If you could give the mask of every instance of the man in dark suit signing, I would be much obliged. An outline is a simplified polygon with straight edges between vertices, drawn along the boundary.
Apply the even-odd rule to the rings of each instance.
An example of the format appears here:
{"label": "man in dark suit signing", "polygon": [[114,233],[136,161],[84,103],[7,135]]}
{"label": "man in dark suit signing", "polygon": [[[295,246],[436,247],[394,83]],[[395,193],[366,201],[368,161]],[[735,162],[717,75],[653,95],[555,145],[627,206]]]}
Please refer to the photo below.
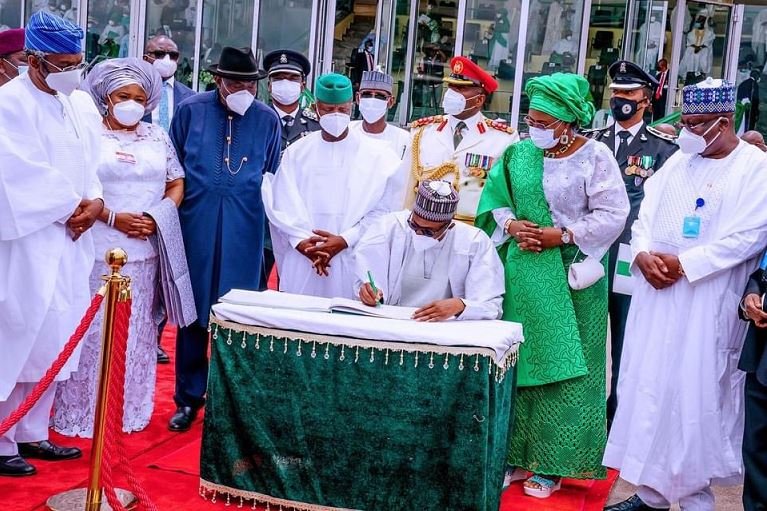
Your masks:
{"label": "man in dark suit signing", "polygon": [[159,104],[151,113],[146,115],[143,120],[161,126],[168,132],[175,108],[185,99],[194,95],[194,91],[174,78],[177,69],[177,65],[180,55],[176,44],[170,37],[160,35],[152,38],[147,42],[143,58],[157,70],[163,79],[163,88]]}
{"label": "man in dark suit signing", "polygon": [[762,269],[758,269],[750,278],[746,288],[739,312],[741,319],[751,322],[741,355],[739,368],[747,373],[745,389],[745,427],[743,443],[743,458],[745,469],[745,476],[743,502],[745,511],[767,511],[767,313],[764,312],[762,302],[767,286],[767,279]]}

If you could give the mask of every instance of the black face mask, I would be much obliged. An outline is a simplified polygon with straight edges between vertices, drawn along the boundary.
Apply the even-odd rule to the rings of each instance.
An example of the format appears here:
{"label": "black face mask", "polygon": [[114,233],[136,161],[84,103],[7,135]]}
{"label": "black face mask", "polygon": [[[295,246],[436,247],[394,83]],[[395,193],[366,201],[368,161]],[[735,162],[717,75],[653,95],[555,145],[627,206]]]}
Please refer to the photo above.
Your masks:
{"label": "black face mask", "polygon": [[610,99],[610,106],[612,114],[616,121],[626,121],[633,117],[637,112],[639,108],[637,101],[624,98],[615,97]]}

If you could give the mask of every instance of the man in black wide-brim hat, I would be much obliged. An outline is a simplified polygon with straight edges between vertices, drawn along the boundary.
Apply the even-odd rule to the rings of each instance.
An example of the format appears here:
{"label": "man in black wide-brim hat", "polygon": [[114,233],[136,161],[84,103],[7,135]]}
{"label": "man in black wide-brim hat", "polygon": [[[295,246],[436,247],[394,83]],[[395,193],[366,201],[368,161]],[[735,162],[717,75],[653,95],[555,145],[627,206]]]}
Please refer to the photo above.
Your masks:
{"label": "man in black wide-brim hat", "polygon": [[265,77],[265,73],[259,69],[251,49],[224,47],[219,62],[207,68],[215,77],[216,89],[185,100],[174,114],[170,135],[185,173],[185,197],[179,209],[179,213],[198,319],[193,324],[179,329],[176,351],[176,378],[175,401],[178,408],[168,424],[171,431],[187,431],[204,403],[207,381],[208,319],[211,305],[232,288],[255,289],[259,288],[264,240],[265,219],[260,189],[263,173],[276,171],[280,157],[281,123],[274,111],[256,99],[257,81]]}

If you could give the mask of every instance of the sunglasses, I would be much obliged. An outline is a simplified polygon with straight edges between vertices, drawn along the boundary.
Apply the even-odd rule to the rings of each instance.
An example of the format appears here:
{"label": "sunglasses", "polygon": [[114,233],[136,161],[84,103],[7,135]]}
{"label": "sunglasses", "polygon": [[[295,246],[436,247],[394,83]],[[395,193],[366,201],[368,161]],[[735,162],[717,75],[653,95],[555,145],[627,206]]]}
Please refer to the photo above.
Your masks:
{"label": "sunglasses", "polygon": [[147,55],[153,56],[156,59],[163,59],[167,56],[169,56],[171,60],[176,61],[179,59],[180,55],[179,51],[163,51],[159,50],[157,51],[147,52]]}
{"label": "sunglasses", "polygon": [[380,100],[388,101],[388,100],[390,96],[386,94],[368,91],[361,91],[360,93],[360,97],[363,98],[372,98]]}
{"label": "sunglasses", "polygon": [[417,235],[421,235],[429,237],[436,238],[440,236],[451,226],[452,222],[447,222],[442,226],[437,229],[426,228],[415,223],[411,215],[407,221],[409,226]]}

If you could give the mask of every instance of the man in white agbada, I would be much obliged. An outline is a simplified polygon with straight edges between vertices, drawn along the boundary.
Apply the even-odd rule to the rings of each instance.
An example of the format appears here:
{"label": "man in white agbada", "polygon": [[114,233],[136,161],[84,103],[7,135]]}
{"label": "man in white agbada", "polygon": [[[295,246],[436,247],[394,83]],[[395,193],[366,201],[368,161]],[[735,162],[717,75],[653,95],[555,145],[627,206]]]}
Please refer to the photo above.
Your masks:
{"label": "man in white agbada", "polygon": [[400,164],[400,160],[385,143],[364,136],[348,128],[353,98],[351,81],[343,75],[329,74],[318,77],[315,90],[321,130],[308,135],[298,144],[291,145],[284,152],[280,166],[275,176],[265,175],[262,187],[263,202],[269,220],[281,291],[317,296],[353,298],[354,273],[352,252],[366,226],[388,211],[391,201],[385,198],[387,183]]}
{"label": "man in white agbada", "polygon": [[[421,181],[413,209],[388,214],[371,226],[355,248],[356,286],[360,300],[367,305],[374,306],[380,301],[393,305],[419,307],[413,318],[420,321],[440,321],[455,317],[462,320],[498,319],[501,315],[504,290],[504,269],[492,242],[486,234],[473,226],[453,221],[459,200],[458,194],[447,181]],[[371,276],[376,287],[375,292],[369,281]]]}
{"label": "man in white agbada", "polygon": [[[94,247],[89,230],[102,210],[101,188],[95,171],[99,158],[100,116],[88,94],[74,90],[80,85],[83,31],[75,25],[44,10],[32,15],[25,30],[26,48],[29,55],[29,72],[0,88],[0,229],[0,420],[14,412],[42,377],[77,326],[90,301],[89,276],[94,260]],[[27,416],[0,438],[0,475],[19,476],[35,474],[35,468],[23,458],[59,460],[81,456],[79,449],[59,447],[48,441],[48,423],[55,390],[54,383]],[[77,368],[79,355],[77,350],[58,375],[59,382]]]}
{"label": "man in white agbada", "polygon": [[738,320],[736,312],[744,288],[767,241],[767,210],[764,206],[767,187],[767,158],[760,150],[738,139],[732,127],[736,98],[734,86],[720,80],[709,80],[683,89],[682,130],[678,140],[680,151],[671,156],[653,179],[645,185],[645,198],[633,228],[631,244],[635,285],[627,323],[618,389],[619,403],[604,457],[604,465],[620,470],[622,478],[638,487],[637,496],[607,509],[613,511],[641,511],[665,509],[678,502],[683,511],[714,511],[713,484],[735,484],[743,477],[741,447],[744,424],[743,389],[745,374],[736,368],[747,324]]}
{"label": "man in white agbada", "polygon": [[357,130],[365,136],[388,143],[391,149],[401,158],[404,154],[410,139],[409,131],[387,123],[387,112],[394,105],[393,88],[393,79],[390,75],[377,71],[363,71],[357,101],[363,121],[353,121],[350,125],[350,129]]}

